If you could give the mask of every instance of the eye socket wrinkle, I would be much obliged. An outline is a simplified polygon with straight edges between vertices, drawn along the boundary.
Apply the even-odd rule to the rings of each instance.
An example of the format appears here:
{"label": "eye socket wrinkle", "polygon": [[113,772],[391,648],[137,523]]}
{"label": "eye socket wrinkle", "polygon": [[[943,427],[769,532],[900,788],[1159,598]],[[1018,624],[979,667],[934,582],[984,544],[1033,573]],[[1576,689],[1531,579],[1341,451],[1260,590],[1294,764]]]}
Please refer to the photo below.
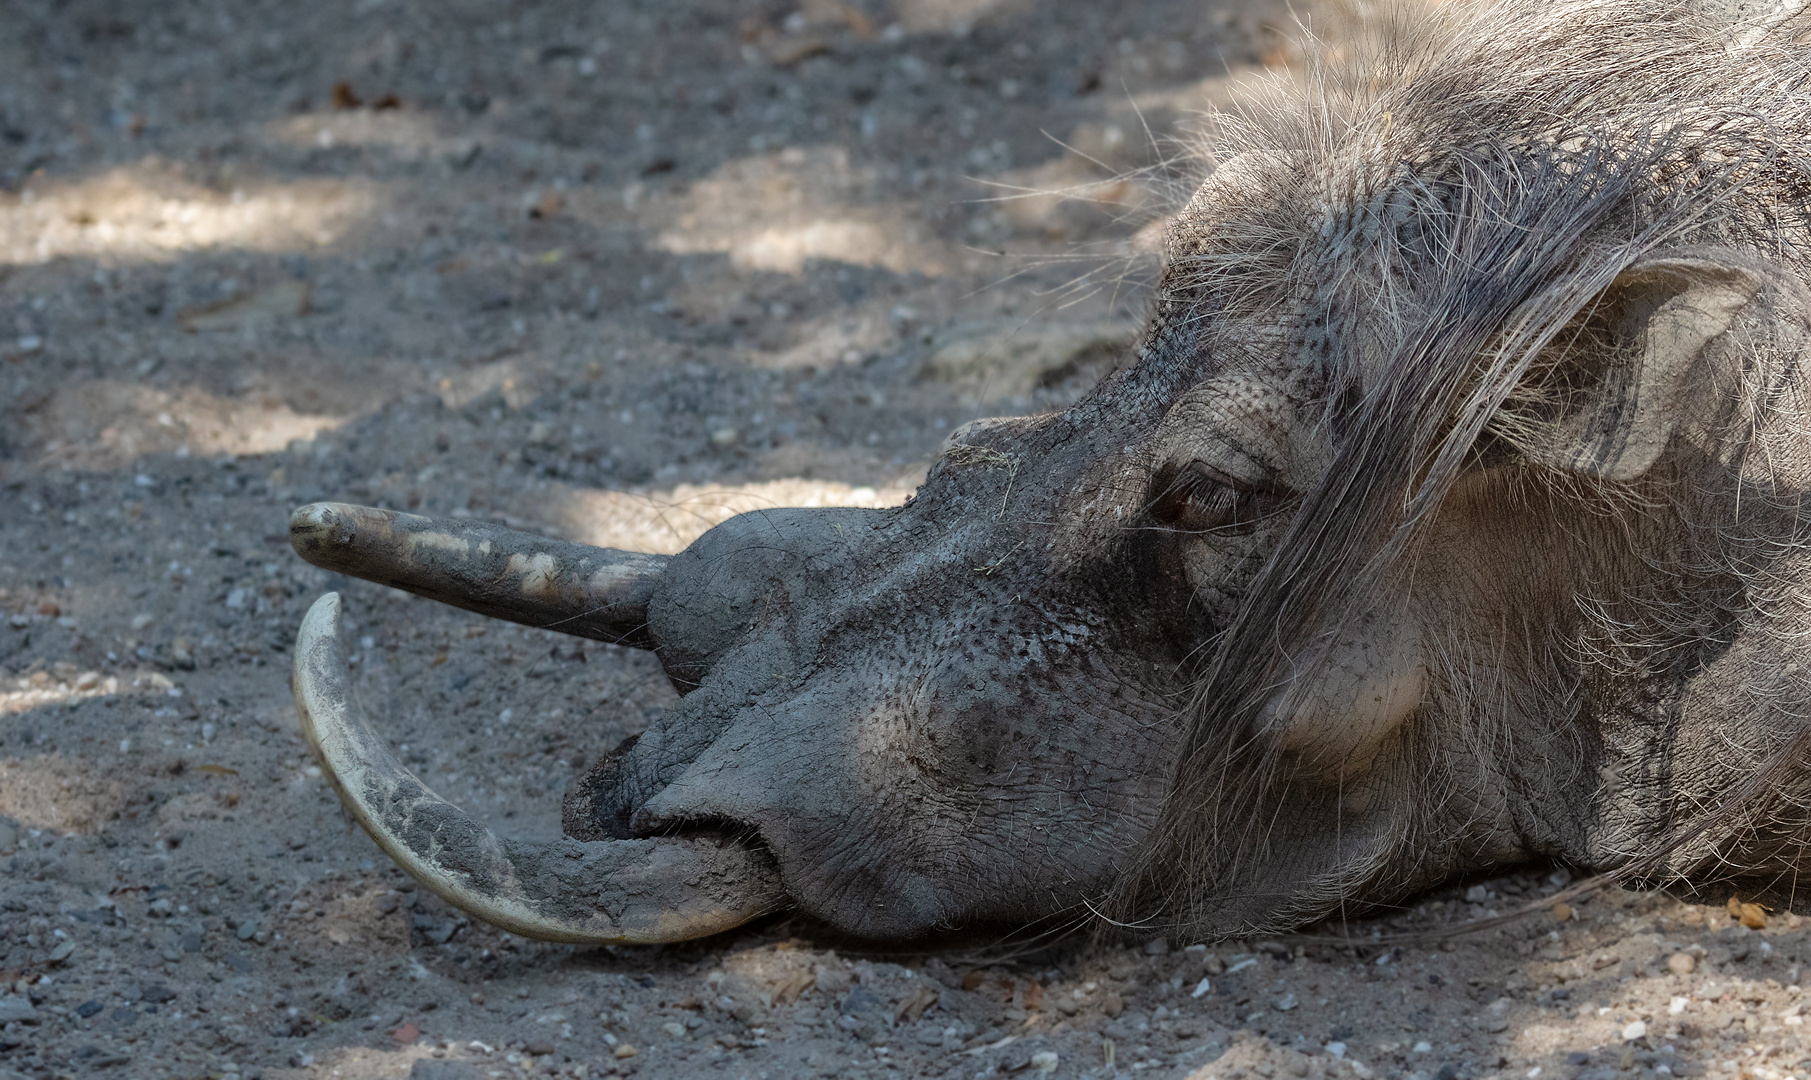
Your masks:
{"label": "eye socket wrinkle", "polygon": [[1151,520],[1166,531],[1191,534],[1212,533],[1234,536],[1251,531],[1263,520],[1281,511],[1293,497],[1289,491],[1271,484],[1242,482],[1198,460],[1183,466],[1165,468],[1155,477],[1147,513]]}

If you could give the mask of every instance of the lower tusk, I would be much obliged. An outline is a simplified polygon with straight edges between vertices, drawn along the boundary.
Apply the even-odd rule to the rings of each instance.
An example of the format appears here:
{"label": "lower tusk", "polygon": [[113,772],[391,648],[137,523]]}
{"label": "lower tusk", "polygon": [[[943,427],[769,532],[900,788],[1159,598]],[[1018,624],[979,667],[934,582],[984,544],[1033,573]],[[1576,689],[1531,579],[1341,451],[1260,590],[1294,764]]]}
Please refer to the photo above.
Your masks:
{"label": "lower tusk", "polygon": [[397,760],[371,727],[345,681],[346,662],[337,636],[338,594],[328,593],[313,603],[298,632],[294,688],[303,731],[349,813],[404,870],[451,904],[507,930],[530,938],[573,943],[658,943],[696,938],[719,932],[787,905],[777,870],[766,852],[725,841],[692,837],[580,842],[568,839],[532,844],[502,838],[429,790]]}

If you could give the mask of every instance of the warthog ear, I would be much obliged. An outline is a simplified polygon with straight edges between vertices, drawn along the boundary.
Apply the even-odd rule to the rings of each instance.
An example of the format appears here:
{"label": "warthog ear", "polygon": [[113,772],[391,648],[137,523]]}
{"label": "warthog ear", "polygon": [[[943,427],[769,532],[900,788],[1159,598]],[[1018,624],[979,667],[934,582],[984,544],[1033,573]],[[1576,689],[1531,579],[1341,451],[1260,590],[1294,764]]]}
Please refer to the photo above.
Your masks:
{"label": "warthog ear", "polygon": [[1500,428],[1535,463],[1615,481],[1631,481],[1643,475],[1659,457],[1681,421],[1691,413],[1690,392],[1699,359],[1754,300],[1764,281],[1765,269],[1740,255],[1712,252],[1644,258],[1623,270],[1608,287],[1580,309],[1529,374],[1526,391],[1516,393],[1506,408]]}

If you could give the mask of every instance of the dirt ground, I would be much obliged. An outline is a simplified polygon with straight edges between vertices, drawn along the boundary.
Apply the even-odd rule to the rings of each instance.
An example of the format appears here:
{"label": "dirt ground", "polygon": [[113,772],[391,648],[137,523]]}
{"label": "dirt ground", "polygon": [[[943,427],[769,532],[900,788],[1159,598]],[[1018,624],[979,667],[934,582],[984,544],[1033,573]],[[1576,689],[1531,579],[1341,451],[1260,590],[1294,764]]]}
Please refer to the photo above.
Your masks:
{"label": "dirt ground", "polygon": [[323,4],[0,0],[0,1077],[221,1077],[988,1076],[1596,1080],[1673,1075],[1773,1080],[1811,1075],[1797,983],[1811,946],[1796,917],[1748,930],[1724,910],[1623,893],[1441,945],[1391,946],[1380,936],[1454,924],[1541,900],[1567,880],[1554,866],[1455,887],[1348,931],[1368,942],[985,942],[884,950],[782,916],[709,941],[665,948],[577,948],[530,943],[464,918],[407,881],[344,817],[297,736],[286,670],[300,614],[325,589],[345,593],[359,690],[411,765],[447,796],[505,832],[552,835],[566,783],[674,699],[651,656],[483,620],[307,567],[285,545],[288,510],[321,497],[476,517],[615,546],[672,552],[730,513],[766,505],[883,505],[903,500],[950,429],[978,416],[1062,407],[1113,365],[1141,315],[1172,135],[1240,78],[1293,66],[1284,5],[1235,0],[803,0],[629,0],[600,4],[333,0]]}

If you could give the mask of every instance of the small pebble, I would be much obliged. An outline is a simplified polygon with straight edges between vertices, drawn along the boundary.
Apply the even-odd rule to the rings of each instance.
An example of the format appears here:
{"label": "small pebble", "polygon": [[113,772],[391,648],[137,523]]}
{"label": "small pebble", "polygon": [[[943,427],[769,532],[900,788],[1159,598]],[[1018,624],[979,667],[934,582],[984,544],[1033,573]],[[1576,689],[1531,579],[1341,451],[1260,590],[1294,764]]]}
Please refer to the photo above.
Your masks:
{"label": "small pebble", "polygon": [[38,1013],[28,997],[20,995],[0,997],[0,1026],[13,1022],[34,1020]]}
{"label": "small pebble", "polygon": [[617,1045],[613,1052],[613,1056],[618,1059],[628,1059],[636,1056],[638,1052],[635,1047],[625,1042]]}
{"label": "small pebble", "polygon": [[257,924],[254,920],[246,919],[239,924],[235,932],[238,940],[245,941],[251,940],[257,932]]}
{"label": "small pebble", "polygon": [[669,1021],[662,1025],[663,1030],[668,1034],[676,1038],[684,1036],[686,1029],[682,1023],[674,1021]]}
{"label": "small pebble", "polygon": [[1054,1072],[1058,1066],[1060,1061],[1059,1055],[1053,1051],[1042,1051],[1032,1055],[1030,1059],[1030,1066],[1035,1070],[1041,1072]]}
{"label": "small pebble", "polygon": [[1143,947],[1144,954],[1155,956],[1163,955],[1169,952],[1168,942],[1163,938],[1156,938],[1146,943]]}
{"label": "small pebble", "polygon": [[1673,954],[1667,958],[1667,969],[1675,975],[1689,975],[1694,972],[1696,964],[1695,956],[1688,952],[1681,951]]}
{"label": "small pebble", "polygon": [[1109,1019],[1117,1019],[1124,1013],[1124,1000],[1119,994],[1108,993],[1102,1000],[1102,1011]]}
{"label": "small pebble", "polygon": [[539,1057],[549,1056],[554,1053],[556,1049],[555,1045],[550,1039],[540,1038],[529,1042],[524,1048],[527,1053]]}
{"label": "small pebble", "polygon": [[1628,1024],[1622,1029],[1621,1036],[1624,1042],[1643,1039],[1647,1033],[1647,1026],[1644,1021],[1637,1020]]}
{"label": "small pebble", "polygon": [[51,964],[62,964],[72,956],[75,950],[75,946],[73,942],[65,940],[57,945],[51,952],[48,958]]}
{"label": "small pebble", "polygon": [[77,1006],[75,1011],[79,1017],[86,1019],[94,1016],[103,1011],[104,1007],[100,1002],[93,1000],[88,1000]]}

